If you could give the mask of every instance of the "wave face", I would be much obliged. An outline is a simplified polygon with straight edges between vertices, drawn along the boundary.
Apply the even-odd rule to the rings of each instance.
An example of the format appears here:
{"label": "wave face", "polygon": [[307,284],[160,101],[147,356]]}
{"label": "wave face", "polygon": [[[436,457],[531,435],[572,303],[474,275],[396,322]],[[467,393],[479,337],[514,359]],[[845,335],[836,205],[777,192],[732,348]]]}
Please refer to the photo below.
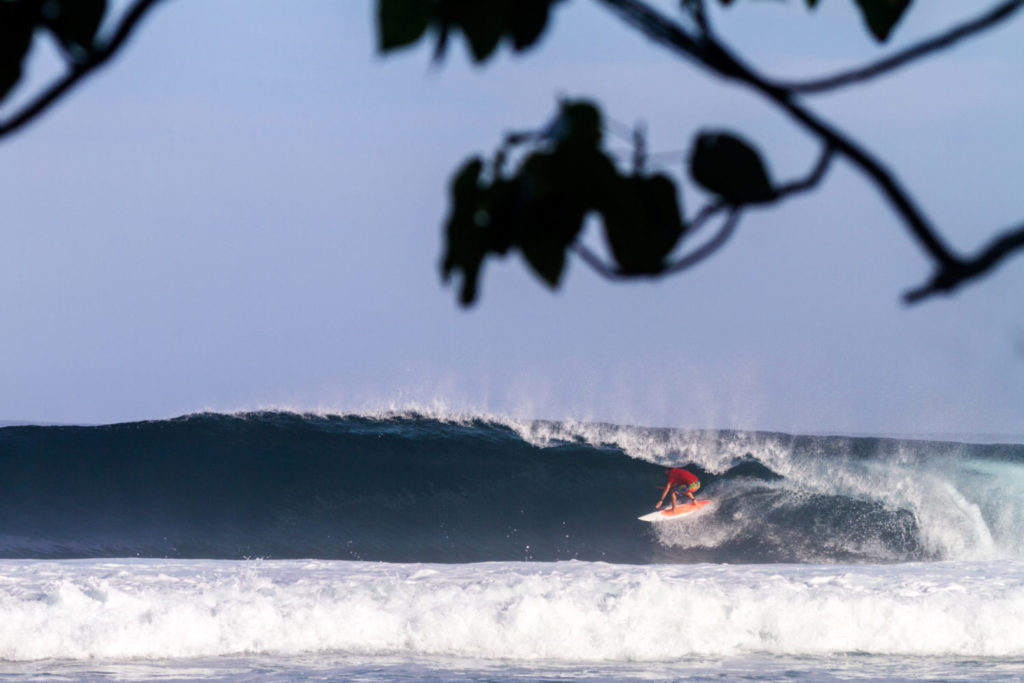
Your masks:
{"label": "wave face", "polygon": [[[898,562],[945,559],[1024,559],[1024,445],[982,445],[868,438],[794,436],[765,433],[675,430],[586,424],[402,415],[326,416],[267,412],[237,415],[201,414],[170,420],[91,427],[8,427],[0,429],[0,557],[40,559],[99,557],[242,558],[306,558],[408,562],[546,561],[575,559],[638,564],[668,562]],[[686,466],[702,478],[701,495],[714,503],[694,517],[652,526],[635,520],[657,501],[666,465]]]}

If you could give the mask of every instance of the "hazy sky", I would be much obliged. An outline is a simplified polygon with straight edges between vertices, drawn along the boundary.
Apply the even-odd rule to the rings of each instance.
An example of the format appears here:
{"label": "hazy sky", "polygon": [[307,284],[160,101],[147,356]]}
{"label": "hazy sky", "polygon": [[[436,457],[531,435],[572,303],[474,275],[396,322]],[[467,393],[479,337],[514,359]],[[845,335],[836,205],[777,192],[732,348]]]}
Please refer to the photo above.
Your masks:
{"label": "hazy sky", "polygon": [[[628,125],[645,121],[654,152],[684,151],[699,128],[727,126],[760,145],[777,179],[800,177],[815,161],[816,145],[754,95],[712,80],[636,36],[592,1],[564,2],[540,48],[518,58],[504,52],[481,70],[471,67],[459,39],[439,69],[424,48],[382,58],[375,54],[371,0],[174,0],[157,10],[117,61],[26,131],[0,145],[4,216],[0,271],[0,418],[90,423],[166,417],[197,411],[272,407],[343,412],[409,406],[674,426],[860,433],[1024,433],[1024,257],[956,294],[906,309],[899,295],[927,279],[931,266],[872,187],[842,162],[834,166],[822,191],[767,211],[749,212],[727,250],[695,271],[657,283],[612,284],[573,260],[561,289],[553,295],[525,270],[518,255],[486,265],[479,305],[465,312],[437,276],[448,179],[467,154],[492,151],[505,131],[543,124],[562,95],[596,98],[609,116]],[[1023,17],[979,40],[876,84],[807,101],[884,157],[957,249],[973,251],[999,229],[1022,221]],[[716,15],[725,38],[772,74],[819,75],[879,54],[847,1],[834,0],[809,14],[800,3],[739,3]],[[903,46],[983,4],[932,0],[916,3],[892,43]],[[31,64],[34,82],[43,80],[53,60],[42,55]],[[682,179],[682,154],[665,156],[665,170]],[[683,200],[691,214],[701,205],[699,194],[687,184]]]}

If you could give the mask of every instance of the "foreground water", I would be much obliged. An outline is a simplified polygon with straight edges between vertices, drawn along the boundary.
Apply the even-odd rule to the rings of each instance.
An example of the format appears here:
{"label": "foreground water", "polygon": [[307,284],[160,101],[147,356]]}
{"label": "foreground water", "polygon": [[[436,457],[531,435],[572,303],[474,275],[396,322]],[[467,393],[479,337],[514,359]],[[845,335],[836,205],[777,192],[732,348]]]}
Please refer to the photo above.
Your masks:
{"label": "foreground water", "polygon": [[281,678],[410,679],[624,678],[723,677],[763,680],[857,676],[1004,678],[1024,663],[1024,563],[1008,561],[977,563],[951,562],[892,565],[622,565],[573,561],[553,563],[405,564],[334,561],[146,560],[3,561],[0,565],[0,656],[7,674],[28,678],[44,673],[68,676],[245,678],[256,674]]}
{"label": "foreground water", "polygon": [[[1003,680],[1024,676],[1024,446],[693,431],[421,415],[331,416],[260,413],[248,415],[210,415],[106,427],[7,427],[0,434],[0,678],[20,680],[141,679],[283,680],[857,680],[942,679]],[[666,464],[684,465],[699,473],[712,505],[689,518],[652,526],[634,519],[653,506]]]}

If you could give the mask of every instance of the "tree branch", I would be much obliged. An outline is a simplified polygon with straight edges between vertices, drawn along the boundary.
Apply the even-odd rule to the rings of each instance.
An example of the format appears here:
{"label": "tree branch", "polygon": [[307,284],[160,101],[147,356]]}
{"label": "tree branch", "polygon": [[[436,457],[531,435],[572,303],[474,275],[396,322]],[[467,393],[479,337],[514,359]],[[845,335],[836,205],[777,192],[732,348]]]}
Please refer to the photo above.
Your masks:
{"label": "tree branch", "polygon": [[780,186],[776,189],[777,199],[782,199],[790,195],[806,191],[814,188],[823,178],[833,156],[835,150],[832,146],[826,145],[822,152],[818,162],[806,178],[788,183]]}
{"label": "tree branch", "polygon": [[[776,197],[767,203],[773,204],[791,195],[812,189],[820,183],[834,155],[835,150],[827,145],[823,150],[817,163],[807,177],[802,179],[781,185],[775,189]],[[732,205],[721,199],[704,206],[687,226],[687,234],[693,234],[702,227],[705,222],[721,211]]]}
{"label": "tree branch", "polygon": [[994,8],[988,12],[938,35],[868,65],[830,76],[802,82],[775,81],[774,86],[799,94],[817,94],[874,78],[904,66],[915,60],[949,47],[958,42],[997,25],[1008,18],[1014,13],[1024,7],[1024,0],[1011,0]]}
{"label": "tree branch", "polygon": [[732,235],[737,227],[741,211],[740,207],[730,206],[730,212],[719,231],[713,238],[699,248],[679,260],[664,267],[661,271],[654,273],[632,273],[624,272],[617,267],[605,263],[590,249],[579,243],[575,243],[569,247],[578,254],[593,270],[606,279],[614,281],[618,281],[643,277],[658,277],[664,275],[673,274],[689,268],[704,260],[720,249]]}
{"label": "tree branch", "polygon": [[702,207],[691,222],[686,226],[688,235],[694,234],[709,220],[718,213],[730,206],[729,202],[719,199],[719,200],[709,203]]}
{"label": "tree branch", "polygon": [[743,64],[709,33],[699,39],[691,37],[671,21],[639,0],[596,0],[608,7],[655,42],[661,44],[687,59],[693,59],[723,77],[741,81],[773,101],[806,129],[818,137],[823,143],[841,153],[873,181],[896,211],[925,251],[943,268],[955,267],[960,261],[941,240],[909,195],[890,172],[864,149],[798,104],[789,90],[770,83]]}
{"label": "tree branch", "polygon": [[993,241],[973,259],[962,261],[955,265],[939,269],[931,281],[919,288],[907,292],[904,296],[905,303],[911,304],[936,294],[949,292],[964,282],[989,272],[1002,260],[1016,250],[1024,248],[1024,224],[1005,232]]}
{"label": "tree branch", "polygon": [[956,264],[958,259],[939,236],[909,194],[900,184],[893,174],[865,150],[797,104],[783,91],[776,91],[751,73],[750,84],[775,101],[808,129],[818,135],[821,139],[841,153],[871,179],[886,198],[925,251],[936,261],[944,267]]}
{"label": "tree branch", "polygon": [[596,0],[619,15],[628,23],[634,26],[656,42],[670,46],[676,51],[698,63],[704,63],[704,37],[696,38],[690,35],[686,31],[637,0]]}
{"label": "tree branch", "polygon": [[733,234],[738,224],[742,209],[732,206],[730,212],[719,231],[713,238],[699,248],[675,262],[665,267],[661,273],[666,274],[674,274],[693,267],[710,256],[721,248]]}
{"label": "tree branch", "polygon": [[25,106],[6,120],[0,123],[0,138],[10,135],[39,116],[66,94],[83,78],[105,63],[124,45],[128,38],[144,17],[160,0],[138,0],[124,15],[110,39],[102,49],[92,51],[85,60],[70,67],[67,73]]}
{"label": "tree branch", "polygon": [[[700,248],[677,261],[666,266],[658,273],[627,273],[602,261],[594,252],[578,242],[570,247],[597,273],[609,280],[620,280],[638,277],[646,277],[673,274],[689,268],[702,261],[720,248],[731,236],[737,226],[741,210],[750,205],[736,206],[723,200],[719,200],[705,205],[687,226],[687,235],[691,235],[715,215],[729,208],[730,213],[717,235]],[[773,204],[797,193],[813,189],[823,178],[834,152],[832,148],[826,146],[815,166],[806,178],[791,182],[778,187],[774,198],[767,203]]]}

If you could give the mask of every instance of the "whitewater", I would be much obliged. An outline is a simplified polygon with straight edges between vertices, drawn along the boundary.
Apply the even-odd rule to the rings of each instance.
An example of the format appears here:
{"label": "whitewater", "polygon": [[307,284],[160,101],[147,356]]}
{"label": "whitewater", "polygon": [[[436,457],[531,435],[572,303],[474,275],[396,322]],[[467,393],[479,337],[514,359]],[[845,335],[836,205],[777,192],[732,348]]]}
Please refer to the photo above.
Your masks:
{"label": "whitewater", "polygon": [[[357,680],[843,680],[1004,679],[1024,676],[1024,445],[651,428],[457,415],[314,415],[265,413],[192,415],[177,419],[94,427],[0,427],[0,679]],[[651,526],[635,519],[653,507],[667,465],[685,466],[698,474],[712,506],[690,518]]]}

